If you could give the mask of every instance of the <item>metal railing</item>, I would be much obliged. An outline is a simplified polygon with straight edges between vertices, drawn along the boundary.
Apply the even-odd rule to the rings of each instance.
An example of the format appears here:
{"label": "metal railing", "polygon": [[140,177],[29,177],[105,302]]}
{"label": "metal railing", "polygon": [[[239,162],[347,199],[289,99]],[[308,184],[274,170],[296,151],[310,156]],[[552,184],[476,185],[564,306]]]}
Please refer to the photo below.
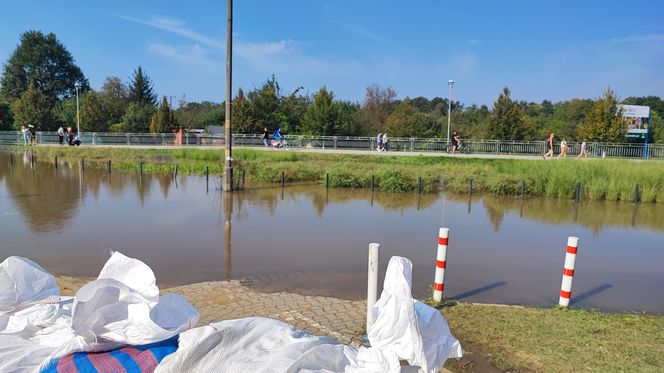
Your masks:
{"label": "metal railing", "polygon": [[[287,137],[288,146],[293,148],[320,149],[363,150],[367,151],[376,150],[376,139],[372,137],[328,136],[315,136],[293,135]],[[172,133],[159,134],[133,133],[82,133],[81,137],[84,145],[169,146],[176,145],[176,136]],[[545,153],[546,146],[545,141],[481,140],[463,140],[467,152],[482,154],[540,156]],[[625,158],[643,158],[646,151],[647,158],[664,159],[664,144],[644,144],[597,143],[589,142],[586,147],[590,157]],[[450,145],[445,140],[437,138],[389,138],[388,151],[431,152],[445,152],[450,150]],[[198,134],[191,133],[182,135],[182,146],[223,146],[225,142],[224,135]],[[260,134],[233,134],[233,146],[257,147],[264,146]],[[0,131],[0,144],[15,145],[21,146],[27,142],[19,131]],[[59,138],[55,132],[37,132],[36,140],[38,144],[58,144]],[[568,146],[568,156],[577,156],[580,152],[582,143],[570,142]],[[560,154],[560,143],[554,143],[554,154]]]}

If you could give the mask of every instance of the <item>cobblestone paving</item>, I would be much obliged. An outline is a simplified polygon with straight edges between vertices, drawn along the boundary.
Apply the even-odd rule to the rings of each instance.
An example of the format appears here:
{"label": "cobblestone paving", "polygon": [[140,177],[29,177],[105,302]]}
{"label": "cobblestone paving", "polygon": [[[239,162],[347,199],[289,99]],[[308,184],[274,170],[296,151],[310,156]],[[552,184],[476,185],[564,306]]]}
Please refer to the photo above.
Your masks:
{"label": "cobblestone paving", "polygon": [[178,293],[182,295],[201,312],[199,325],[220,320],[259,316],[277,319],[313,334],[329,336],[344,344],[357,345],[362,344],[362,337],[365,332],[366,314],[366,301],[354,301],[322,296],[308,296],[284,292],[270,293],[259,292],[248,287],[240,280],[206,282],[166,289],[162,293]]}

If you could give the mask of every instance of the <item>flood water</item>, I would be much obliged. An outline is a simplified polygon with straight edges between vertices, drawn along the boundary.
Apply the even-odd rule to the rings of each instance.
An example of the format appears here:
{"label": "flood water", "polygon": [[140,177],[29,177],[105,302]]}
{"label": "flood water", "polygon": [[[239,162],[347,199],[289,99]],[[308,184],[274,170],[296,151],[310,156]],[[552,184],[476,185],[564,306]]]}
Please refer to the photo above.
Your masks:
{"label": "flood water", "polygon": [[252,285],[267,291],[288,291],[358,299],[366,296],[367,245],[371,242],[381,242],[381,273],[392,255],[406,256],[414,263],[414,293],[424,298],[433,279],[438,228],[444,226],[451,228],[445,285],[446,296],[469,302],[486,302],[551,306],[557,304],[567,236],[580,236],[572,296],[573,306],[621,312],[630,311],[664,312],[664,207],[659,205],[585,201],[575,207],[573,201],[555,199],[499,197],[489,195],[409,194],[372,193],[367,189],[329,189],[319,185],[252,187],[229,195],[219,192],[220,180],[211,178],[207,187],[205,177],[178,177],[176,182],[171,175],[143,175],[142,179],[137,173],[88,169],[69,164],[36,163],[33,170],[28,154],[14,153],[12,166],[8,153],[0,152],[0,261],[13,254],[31,258],[56,275],[95,276],[113,249],[147,262],[154,270],[160,286],[166,286],[250,276]]}

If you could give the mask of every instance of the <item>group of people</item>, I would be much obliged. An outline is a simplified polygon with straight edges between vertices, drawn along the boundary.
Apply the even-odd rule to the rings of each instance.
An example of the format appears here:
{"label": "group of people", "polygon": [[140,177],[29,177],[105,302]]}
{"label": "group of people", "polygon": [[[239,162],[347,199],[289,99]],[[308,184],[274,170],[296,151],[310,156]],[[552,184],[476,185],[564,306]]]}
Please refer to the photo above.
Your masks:
{"label": "group of people", "polygon": [[380,152],[383,151],[388,151],[389,149],[389,139],[386,133],[381,133],[379,132],[376,137],[376,150]]}
{"label": "group of people", "polygon": [[21,129],[21,133],[23,137],[24,141],[24,146],[28,146],[28,144],[31,146],[37,144],[36,139],[36,130],[34,126],[29,124],[26,128],[26,126],[22,126]]}
{"label": "group of people", "polygon": [[[546,142],[546,148],[547,152],[543,156],[544,159],[551,158],[553,158],[554,154],[554,140],[555,136],[554,133],[551,133],[548,138]],[[560,152],[556,159],[564,158],[566,157],[569,149],[569,145],[564,137],[560,143]],[[576,158],[588,158],[587,145],[586,141],[582,141],[580,152]]]}
{"label": "group of people", "polygon": [[67,144],[71,146],[80,146],[82,141],[78,133],[73,131],[72,127],[67,127],[66,132],[62,127],[58,127],[57,133],[59,138],[59,145],[63,145],[66,139]]}
{"label": "group of people", "polygon": [[274,132],[272,141],[270,141],[269,136],[269,131],[266,126],[263,131],[262,141],[263,141],[265,147],[272,146],[276,148],[283,148],[286,143],[285,137],[282,132],[280,128],[279,128]]}

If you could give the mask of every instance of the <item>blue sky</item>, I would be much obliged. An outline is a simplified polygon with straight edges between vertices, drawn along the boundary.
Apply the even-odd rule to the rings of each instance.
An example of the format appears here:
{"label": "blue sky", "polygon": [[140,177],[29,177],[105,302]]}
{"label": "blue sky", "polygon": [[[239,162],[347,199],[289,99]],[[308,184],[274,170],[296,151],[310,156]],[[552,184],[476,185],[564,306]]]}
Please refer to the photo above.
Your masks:
{"label": "blue sky", "polygon": [[[362,101],[368,85],[392,86],[400,97],[448,97],[447,80],[455,79],[453,96],[465,104],[492,104],[504,86],[509,86],[514,98],[532,101],[598,97],[610,85],[620,97],[653,95],[664,96],[664,1],[655,0],[615,1],[609,0],[567,1],[463,1],[321,0],[297,1],[235,0],[234,19],[234,90],[258,87],[274,73],[286,94],[300,85],[311,94],[324,85],[342,99]],[[99,89],[107,76],[118,76],[127,80],[138,65],[142,65],[153,81],[159,96],[186,96],[187,101],[224,100],[225,67],[226,2],[222,0],[180,1],[41,1],[33,0],[3,4],[0,26],[0,60],[4,63],[17,45],[20,33],[32,29],[55,33],[67,47],[95,89]]]}

